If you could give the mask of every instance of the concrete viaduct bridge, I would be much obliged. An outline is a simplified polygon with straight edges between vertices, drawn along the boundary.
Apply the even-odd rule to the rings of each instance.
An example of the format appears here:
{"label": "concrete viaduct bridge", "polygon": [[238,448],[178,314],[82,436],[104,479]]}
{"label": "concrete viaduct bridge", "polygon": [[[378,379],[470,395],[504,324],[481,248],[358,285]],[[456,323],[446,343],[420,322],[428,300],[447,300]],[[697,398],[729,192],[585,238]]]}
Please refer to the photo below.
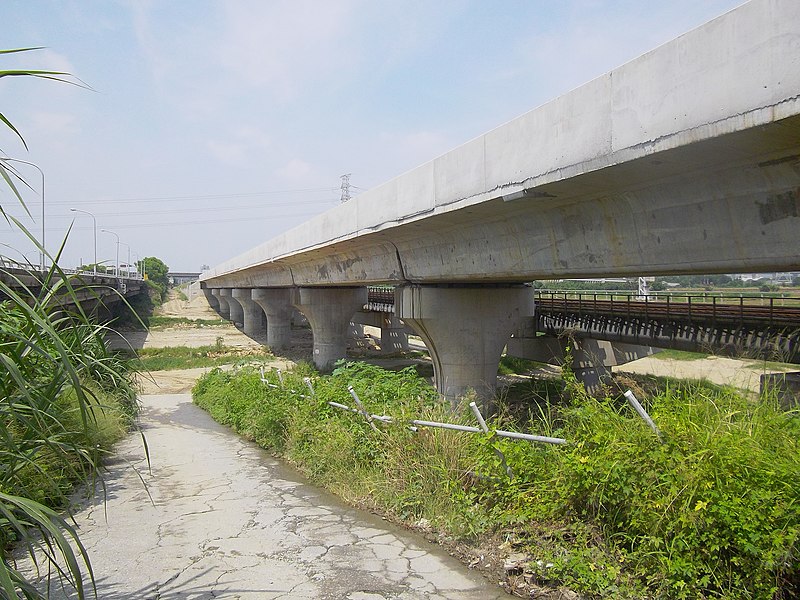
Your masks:
{"label": "concrete viaduct bridge", "polygon": [[235,319],[241,309],[245,330],[266,314],[268,345],[278,348],[286,342],[292,306],[306,314],[314,334],[314,362],[322,369],[344,355],[346,328],[353,314],[366,303],[368,284],[395,285],[395,316],[422,336],[432,356],[437,390],[451,400],[469,389],[492,391],[500,355],[510,336],[535,311],[533,293],[524,283],[540,279],[671,274],[788,271],[800,270],[800,4],[795,0],[754,0],[532,111],[204,273],[200,279],[211,304]]}
{"label": "concrete viaduct bridge", "polygon": [[0,301],[6,298],[5,289],[24,298],[41,297],[56,286],[60,286],[50,298],[50,304],[68,310],[74,310],[77,303],[85,313],[95,316],[101,322],[109,322],[123,305],[121,301],[125,298],[130,299],[139,294],[146,293],[146,284],[141,276],[117,277],[109,274],[67,270],[61,271],[70,285],[70,290],[59,284],[63,283],[60,275],[17,264],[9,265],[0,260]]}

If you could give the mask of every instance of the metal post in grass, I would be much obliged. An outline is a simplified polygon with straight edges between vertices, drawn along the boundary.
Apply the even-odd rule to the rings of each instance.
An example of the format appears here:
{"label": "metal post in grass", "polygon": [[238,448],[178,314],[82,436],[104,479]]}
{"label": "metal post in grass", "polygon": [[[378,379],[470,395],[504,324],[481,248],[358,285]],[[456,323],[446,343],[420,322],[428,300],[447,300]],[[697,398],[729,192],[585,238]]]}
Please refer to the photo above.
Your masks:
{"label": "metal post in grass", "polygon": [[660,441],[663,438],[660,431],[646,411],[630,389],[623,393],[629,403],[639,415],[657,435]]}
{"label": "metal post in grass", "polygon": [[359,411],[364,417],[367,421],[371,428],[375,431],[379,431],[375,425],[371,416],[366,410],[363,405],[353,387],[354,386],[348,386],[348,390],[353,398],[357,406]]}
{"label": "metal post in grass", "polygon": [[312,382],[310,377],[306,377],[302,379],[310,391],[311,397],[312,398],[316,397],[315,396],[315,391],[313,387]]}
{"label": "metal post in grass", "polygon": [[[470,402],[469,405],[479,424],[484,433],[489,433],[488,426],[485,421],[480,410],[475,402]],[[509,478],[513,478],[513,472],[507,463],[504,453],[498,448],[491,446],[494,453],[499,459],[506,474]]]}

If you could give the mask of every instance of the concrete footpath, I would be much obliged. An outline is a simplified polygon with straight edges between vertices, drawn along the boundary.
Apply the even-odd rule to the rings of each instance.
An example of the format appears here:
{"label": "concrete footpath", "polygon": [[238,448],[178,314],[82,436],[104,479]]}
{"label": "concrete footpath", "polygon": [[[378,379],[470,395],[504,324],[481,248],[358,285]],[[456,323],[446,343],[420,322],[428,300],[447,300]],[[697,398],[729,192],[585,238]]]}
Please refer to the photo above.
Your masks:
{"label": "concrete footpath", "polygon": [[[512,597],[417,535],[395,527],[370,514],[345,507],[323,491],[309,485],[253,444],[243,441],[192,404],[189,394],[143,396],[142,425],[150,451],[152,468],[148,471],[141,438],[134,434],[122,443],[106,477],[107,503],[99,499],[76,512],[81,538],[91,555],[100,598],[120,600],[254,599],[496,599]],[[52,598],[72,598],[54,588]],[[131,466],[136,466],[147,485],[148,492]]]}

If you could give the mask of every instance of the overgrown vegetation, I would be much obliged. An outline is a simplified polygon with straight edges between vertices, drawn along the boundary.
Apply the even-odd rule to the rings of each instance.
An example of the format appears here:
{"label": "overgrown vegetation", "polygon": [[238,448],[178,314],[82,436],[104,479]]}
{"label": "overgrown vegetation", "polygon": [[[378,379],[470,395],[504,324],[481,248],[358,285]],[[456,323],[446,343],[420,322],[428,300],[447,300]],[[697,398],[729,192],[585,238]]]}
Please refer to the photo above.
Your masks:
{"label": "overgrown vegetation", "polygon": [[196,327],[214,327],[229,326],[230,322],[221,318],[213,319],[208,319],[200,318],[192,319],[184,317],[153,315],[148,318],[149,328],[167,327],[171,327],[184,325]]}
{"label": "overgrown vegetation", "polygon": [[0,499],[0,545],[3,559],[0,565],[0,597],[5,598],[40,598],[40,594],[15,567],[10,555],[10,543],[21,542],[33,557],[44,544],[48,549],[46,558],[77,591],[80,598],[84,597],[84,575],[91,574],[88,557],[72,527],[55,511],[66,507],[68,495],[76,483],[92,481],[100,476],[102,459],[112,443],[124,434],[136,411],[135,394],[126,363],[106,350],[103,326],[96,325],[77,307],[74,312],[67,311],[52,300],[62,294],[74,299],[76,295],[67,276],[56,265],[45,275],[41,293],[37,294],[17,280],[9,284],[0,282]]}
{"label": "overgrown vegetation", "polygon": [[[104,327],[95,325],[81,309],[71,279],[58,267],[58,255],[51,257],[31,233],[0,205],[0,214],[10,225],[23,231],[52,265],[33,289],[28,287],[11,272],[1,270],[0,289],[0,599],[36,599],[45,597],[17,567],[10,553],[10,542],[19,542],[45,571],[59,575],[66,589],[72,587],[80,600],[86,597],[85,576],[94,582],[88,556],[73,526],[56,511],[66,505],[67,496],[76,482],[91,482],[100,475],[100,460],[110,444],[122,434],[136,412],[135,396],[126,364],[105,350]],[[27,210],[20,189],[27,185],[14,168],[14,162],[27,162],[0,156],[0,175],[15,198]],[[70,82],[65,72],[0,69],[0,77],[32,77]],[[25,144],[20,132],[0,113],[0,122]],[[0,50],[0,55],[25,52],[33,49]]]}
{"label": "overgrown vegetation", "polygon": [[274,359],[273,355],[264,347],[253,348],[249,347],[230,347],[220,343],[212,346],[188,347],[145,348],[137,350],[140,368],[149,371],[156,371],[216,366],[257,361],[263,363]]}
{"label": "overgrown vegetation", "polygon": [[[781,412],[768,397],[755,404],[728,389],[702,384],[661,386],[643,401],[662,432],[663,444],[625,403],[615,398],[590,398],[567,372],[564,382],[528,396],[526,405],[503,406],[489,426],[567,438],[568,446],[548,446],[434,429],[410,430],[404,423],[411,418],[476,424],[468,411],[452,414],[411,368],[394,373],[370,365],[348,363],[328,377],[318,377],[305,365],[279,379],[273,371],[266,386],[255,369],[215,370],[201,378],[193,392],[195,401],[218,420],[288,459],[315,480],[353,502],[374,507],[411,523],[424,519],[437,529],[467,538],[499,531],[516,550],[528,554],[527,575],[541,585],[567,585],[581,592],[603,598],[791,598],[800,591],[800,488],[800,418],[796,412]],[[376,424],[374,431],[362,416],[331,407],[329,400],[353,406],[347,386],[352,385],[370,413],[391,415],[395,420],[392,425]],[[501,450],[514,476],[507,478],[495,450]],[[313,398],[302,379],[313,376]]]}
{"label": "overgrown vegetation", "polygon": [[153,300],[155,304],[159,305],[166,300],[169,286],[169,276],[168,278],[169,267],[161,260],[155,257],[146,257],[137,263],[137,270],[141,273],[146,274],[148,287],[153,290]]}

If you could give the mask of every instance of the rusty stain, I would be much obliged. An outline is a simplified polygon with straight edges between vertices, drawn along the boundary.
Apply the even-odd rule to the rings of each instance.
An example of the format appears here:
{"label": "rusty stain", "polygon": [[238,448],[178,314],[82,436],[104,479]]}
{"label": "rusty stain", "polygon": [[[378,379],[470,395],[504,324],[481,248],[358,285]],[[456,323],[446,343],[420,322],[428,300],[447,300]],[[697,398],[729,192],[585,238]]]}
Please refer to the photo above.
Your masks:
{"label": "rusty stain", "polygon": [[761,223],[765,225],[777,221],[792,217],[796,217],[800,216],[800,188],[768,196],[766,200],[757,202]]}

